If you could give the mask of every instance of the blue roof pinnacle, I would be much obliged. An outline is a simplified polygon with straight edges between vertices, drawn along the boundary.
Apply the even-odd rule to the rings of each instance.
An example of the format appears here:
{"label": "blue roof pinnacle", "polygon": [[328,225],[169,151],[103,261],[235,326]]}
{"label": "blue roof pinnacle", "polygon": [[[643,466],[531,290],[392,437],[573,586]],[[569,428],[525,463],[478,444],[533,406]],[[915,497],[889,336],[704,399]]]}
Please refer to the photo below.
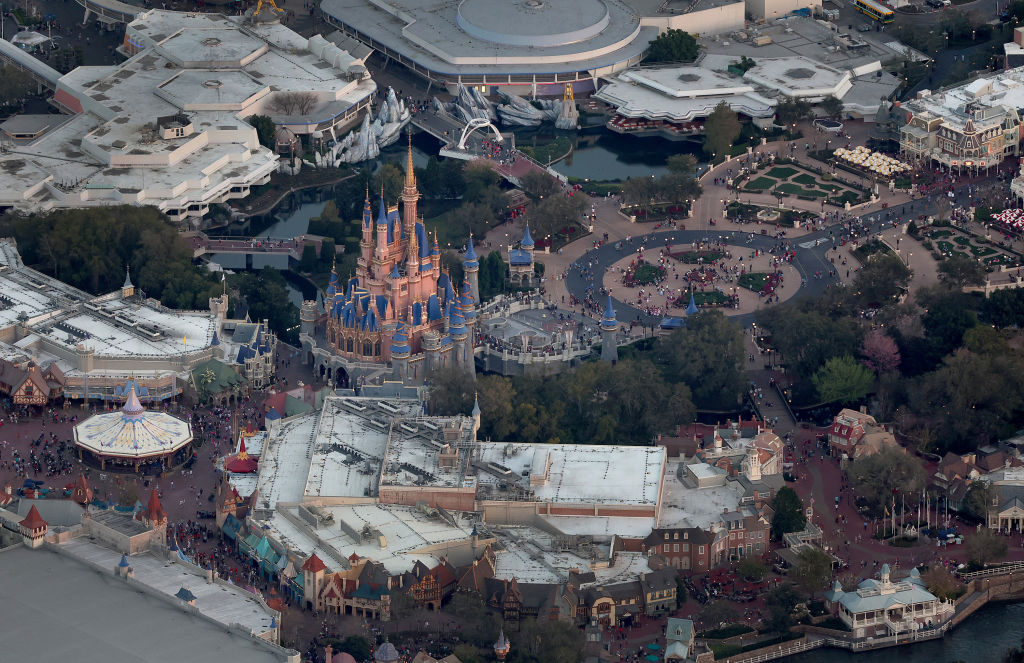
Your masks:
{"label": "blue roof pinnacle", "polygon": [[520,246],[523,248],[531,248],[535,246],[534,242],[530,233],[529,227],[530,226],[526,225],[523,237]]}

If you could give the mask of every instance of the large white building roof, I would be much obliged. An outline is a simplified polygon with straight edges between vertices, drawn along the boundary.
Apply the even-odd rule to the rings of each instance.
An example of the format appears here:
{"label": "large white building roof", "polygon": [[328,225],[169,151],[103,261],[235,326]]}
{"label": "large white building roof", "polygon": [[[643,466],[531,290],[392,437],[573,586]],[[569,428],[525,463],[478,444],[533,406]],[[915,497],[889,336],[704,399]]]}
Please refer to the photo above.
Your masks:
{"label": "large white building roof", "polygon": [[1017,113],[1019,109],[1024,108],[1024,66],[976,79],[967,83],[934,92],[926,90],[918,93],[917,98],[903,102],[903,108],[913,115],[924,114],[943,118],[945,124],[962,130],[968,119],[972,119],[978,130],[993,123],[998,124],[1005,119],[1007,112]]}
{"label": "large white building roof", "polygon": [[[124,48],[131,58],[117,66],[80,67],[58,80],[54,99],[75,117],[0,159],[0,203],[30,209],[116,204],[153,205],[177,218],[203,215],[211,203],[246,195],[250,186],[262,183],[276,168],[277,156],[258,142],[255,129],[243,119],[254,114],[268,114],[278,123],[306,133],[351,118],[377,88],[365,73],[353,75],[349,68],[362,63],[321,38],[305,39],[281,24],[253,23],[244,17],[151,10],[140,13],[127,27]],[[301,109],[277,102],[286,94],[303,94],[311,99]]]}
{"label": "large white building roof", "polygon": [[657,28],[641,26],[632,8],[620,0],[390,0],[386,2],[366,2],[362,0],[322,0],[320,9],[332,19],[357,33],[360,39],[399,55],[427,70],[448,75],[523,75],[598,70],[637,60],[658,32]]}

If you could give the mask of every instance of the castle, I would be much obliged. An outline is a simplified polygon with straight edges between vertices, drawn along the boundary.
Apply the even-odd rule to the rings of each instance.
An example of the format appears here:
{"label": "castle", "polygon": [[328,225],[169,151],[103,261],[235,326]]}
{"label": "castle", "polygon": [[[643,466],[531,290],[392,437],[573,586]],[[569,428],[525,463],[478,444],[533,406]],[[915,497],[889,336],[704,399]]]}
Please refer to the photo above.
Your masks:
{"label": "castle", "polygon": [[342,286],[334,268],[323,301],[304,301],[302,306],[300,336],[305,361],[318,369],[321,375],[339,386],[348,387],[354,379],[385,377],[411,384],[420,384],[435,369],[454,366],[475,374],[474,352],[479,290],[477,277],[479,267],[470,237],[464,259],[465,280],[458,288],[441,266],[441,251],[435,235],[432,245],[422,222],[417,216],[418,193],[410,143],[403,190],[400,195],[401,207],[385,205],[382,192],[376,220],[373,216],[368,191],[364,206],[360,250],[355,276]]}

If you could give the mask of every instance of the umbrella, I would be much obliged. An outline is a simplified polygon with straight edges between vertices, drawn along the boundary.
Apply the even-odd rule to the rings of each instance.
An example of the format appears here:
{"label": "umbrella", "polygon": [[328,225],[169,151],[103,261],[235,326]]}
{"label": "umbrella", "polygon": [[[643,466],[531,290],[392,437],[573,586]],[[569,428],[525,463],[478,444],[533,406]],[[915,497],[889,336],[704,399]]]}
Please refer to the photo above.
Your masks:
{"label": "umbrella", "polygon": [[659,661],[660,661],[660,657],[656,655],[652,654],[650,654],[645,657],[646,660],[652,662],[650,663],[655,663]]}
{"label": "umbrella", "polygon": [[647,648],[653,651],[656,651],[660,649],[660,645],[658,645],[658,644],[653,642],[648,644]]}

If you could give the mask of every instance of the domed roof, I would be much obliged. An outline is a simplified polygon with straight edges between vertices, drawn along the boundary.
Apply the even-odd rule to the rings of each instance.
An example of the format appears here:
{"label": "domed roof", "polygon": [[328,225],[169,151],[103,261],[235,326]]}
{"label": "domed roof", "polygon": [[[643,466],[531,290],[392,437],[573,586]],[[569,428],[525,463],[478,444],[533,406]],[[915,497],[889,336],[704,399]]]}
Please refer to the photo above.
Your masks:
{"label": "domed roof", "polygon": [[295,140],[296,136],[291,130],[286,127],[282,126],[277,128],[274,134],[274,140],[278,143],[289,143]]}
{"label": "domed roof", "polygon": [[399,653],[393,644],[388,641],[384,641],[377,649],[374,655],[374,660],[380,663],[393,663],[399,660]]}
{"label": "domed roof", "polygon": [[332,663],[356,663],[356,661],[352,655],[346,652],[340,652],[332,656]]}
{"label": "domed roof", "polygon": [[146,410],[140,402],[132,384],[125,404],[121,411],[94,415],[74,427],[74,436],[76,445],[99,455],[139,458],[172,453],[192,441],[192,431],[189,423],[164,412]]}

